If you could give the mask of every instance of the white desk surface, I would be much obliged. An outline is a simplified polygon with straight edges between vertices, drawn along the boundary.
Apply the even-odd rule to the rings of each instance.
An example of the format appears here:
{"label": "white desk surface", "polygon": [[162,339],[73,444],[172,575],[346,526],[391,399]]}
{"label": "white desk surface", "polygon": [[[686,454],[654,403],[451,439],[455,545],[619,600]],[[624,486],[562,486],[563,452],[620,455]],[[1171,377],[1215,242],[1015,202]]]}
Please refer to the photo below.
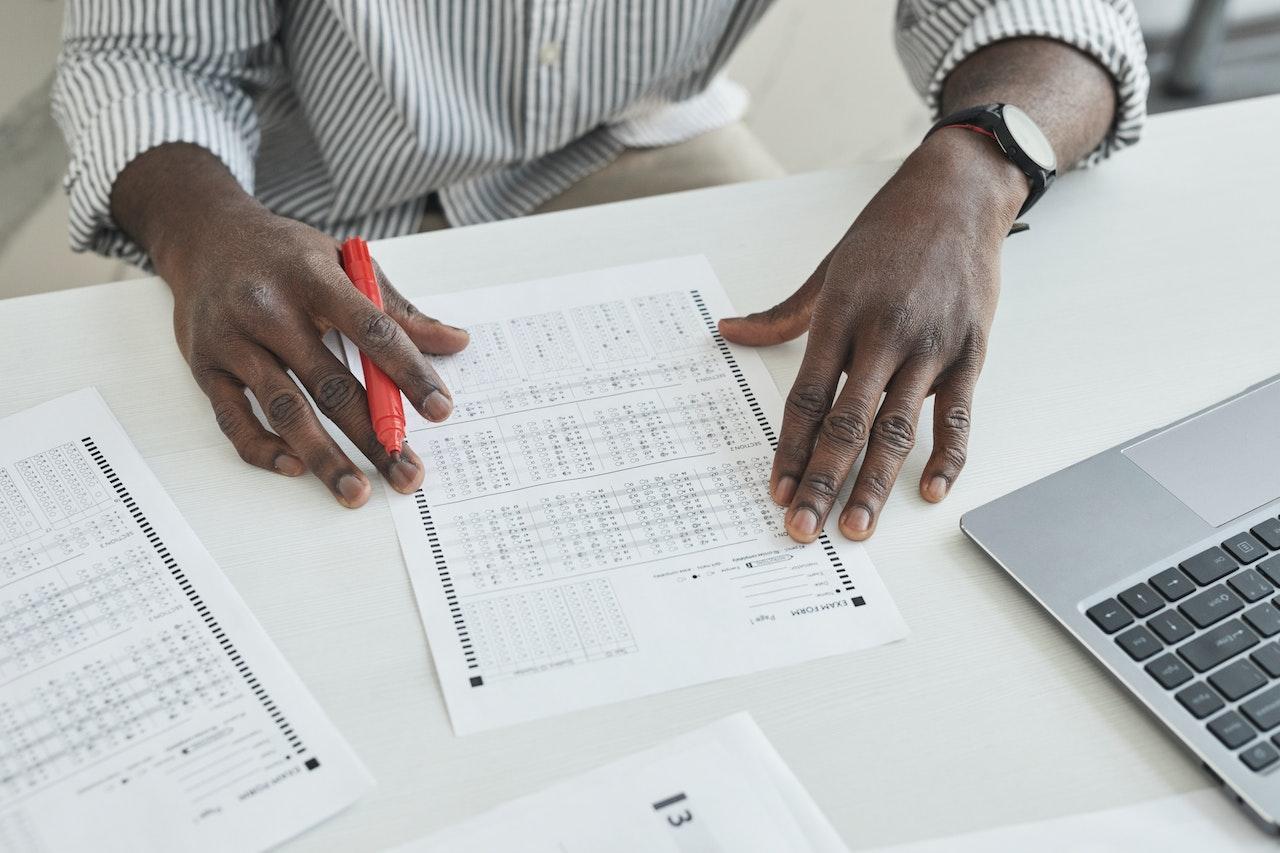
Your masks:
{"label": "white desk surface", "polygon": [[[938,507],[924,504],[914,488],[929,449],[925,430],[869,550],[913,632],[907,640],[879,649],[683,690],[464,738],[452,735],[382,490],[360,511],[343,510],[314,480],[293,481],[244,466],[223,438],[172,340],[169,291],[155,278],[0,301],[0,415],[88,385],[97,385],[198,534],[376,777],[379,787],[357,805],[292,843],[293,850],[371,850],[411,838],[738,710],[749,710],[852,848],[871,846],[1121,805],[1207,785],[1207,780],[1104,672],[958,531],[961,512],[1125,439],[1198,409],[1280,370],[1280,229],[1274,199],[1280,180],[1280,96],[1156,117],[1142,143],[1099,169],[1062,179],[1005,250],[1004,289],[987,366],[978,389],[970,462],[951,497]],[[644,200],[382,242],[374,252],[400,289],[417,295],[559,274],[672,255],[705,252],[740,310],[769,306],[802,281],[892,169],[876,165]],[[798,341],[765,354],[780,389],[789,387],[803,350]]]}

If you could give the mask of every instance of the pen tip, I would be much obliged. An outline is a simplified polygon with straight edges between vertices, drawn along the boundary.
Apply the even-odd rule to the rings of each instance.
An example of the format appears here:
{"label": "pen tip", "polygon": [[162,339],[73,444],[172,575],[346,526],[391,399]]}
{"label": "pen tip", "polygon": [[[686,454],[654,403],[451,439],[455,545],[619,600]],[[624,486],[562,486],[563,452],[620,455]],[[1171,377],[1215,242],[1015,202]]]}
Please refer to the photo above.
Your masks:
{"label": "pen tip", "polygon": [[402,457],[401,452],[397,451],[392,451],[390,454],[390,459],[392,464],[396,464],[400,462]]}

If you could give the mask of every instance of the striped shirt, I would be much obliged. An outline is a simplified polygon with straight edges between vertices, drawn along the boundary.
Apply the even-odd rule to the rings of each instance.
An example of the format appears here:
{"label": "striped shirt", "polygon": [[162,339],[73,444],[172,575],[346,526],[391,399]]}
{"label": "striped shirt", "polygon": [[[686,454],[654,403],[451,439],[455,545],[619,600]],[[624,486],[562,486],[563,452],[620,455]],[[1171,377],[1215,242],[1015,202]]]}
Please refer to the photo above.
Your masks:
{"label": "striped shirt", "polygon": [[[193,142],[220,158],[239,182],[272,210],[336,235],[389,236],[413,232],[434,192],[449,223],[463,225],[525,214],[629,148],[676,143],[739,119],[747,107],[745,94],[720,74],[733,49],[770,4],[758,0],[68,0],[53,106],[71,153],[68,177],[71,247],[146,263],[144,254],[113,222],[109,209],[110,188],[125,166],[144,151],[167,142]],[[899,0],[896,41],[910,79],[936,113],[944,78],[965,58],[988,43],[1019,36],[1051,37],[1071,44],[1093,56],[1112,74],[1119,96],[1118,117],[1108,137],[1087,159],[1090,163],[1136,140],[1145,114],[1145,49],[1130,0]]]}

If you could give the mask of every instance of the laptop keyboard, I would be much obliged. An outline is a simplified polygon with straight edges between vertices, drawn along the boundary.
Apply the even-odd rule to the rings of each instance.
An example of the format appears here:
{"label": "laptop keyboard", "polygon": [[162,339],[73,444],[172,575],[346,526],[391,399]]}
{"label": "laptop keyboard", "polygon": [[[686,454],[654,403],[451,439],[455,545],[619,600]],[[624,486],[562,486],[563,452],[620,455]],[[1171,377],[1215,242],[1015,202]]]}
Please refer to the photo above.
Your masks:
{"label": "laptop keyboard", "polygon": [[1109,636],[1162,688],[1173,693],[1179,704],[1256,773],[1280,765],[1280,727],[1280,519],[1272,518],[1149,578],[1086,609],[1086,616]]}

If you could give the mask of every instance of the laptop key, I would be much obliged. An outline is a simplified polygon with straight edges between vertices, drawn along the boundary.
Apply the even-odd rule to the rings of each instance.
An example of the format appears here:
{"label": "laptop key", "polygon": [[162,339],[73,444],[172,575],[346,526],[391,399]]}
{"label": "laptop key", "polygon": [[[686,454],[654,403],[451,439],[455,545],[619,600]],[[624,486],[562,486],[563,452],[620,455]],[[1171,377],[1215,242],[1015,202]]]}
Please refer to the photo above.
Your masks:
{"label": "laptop key", "polygon": [[1209,729],[1228,749],[1235,749],[1247,743],[1254,738],[1256,733],[1246,720],[1234,711],[1229,711],[1216,718],[1207,725]]}
{"label": "laptop key", "polygon": [[1201,681],[1185,688],[1177,693],[1174,697],[1197,719],[1202,719],[1224,707],[1224,702],[1210,687]]}
{"label": "laptop key", "polygon": [[1258,564],[1256,567],[1273,584],[1280,585],[1280,556],[1275,556],[1267,559]]}
{"label": "laptop key", "polygon": [[1221,549],[1215,546],[1188,559],[1180,564],[1181,569],[1189,575],[1201,586],[1206,586],[1234,571],[1237,566],[1235,560]]}
{"label": "laptop key", "polygon": [[[1149,579],[1149,584],[1163,595],[1168,601],[1176,601],[1194,592],[1196,588],[1193,582],[1189,580],[1185,574],[1174,566],[1158,573]],[[1280,557],[1277,557],[1277,569],[1280,570]]]}
{"label": "laptop key", "polygon": [[1253,568],[1249,568],[1233,576],[1228,580],[1228,584],[1245,600],[1252,603],[1261,600],[1274,591],[1273,585],[1269,582]]}
{"label": "laptop key", "polygon": [[1280,519],[1276,518],[1271,518],[1252,528],[1250,532],[1264,543],[1272,550],[1280,550]]}
{"label": "laptop key", "polygon": [[1144,626],[1139,625],[1128,630],[1116,637],[1117,644],[1121,646],[1132,659],[1139,662],[1148,659],[1160,651],[1163,647],[1154,634]]}
{"label": "laptop key", "polygon": [[1218,584],[1184,601],[1179,607],[1180,611],[1200,628],[1205,628],[1242,609],[1245,604],[1223,584]]}
{"label": "laptop key", "polygon": [[1167,610],[1157,614],[1147,621],[1147,625],[1167,644],[1172,645],[1192,635],[1195,630],[1189,621],[1175,610]]}
{"label": "laptop key", "polygon": [[1163,600],[1145,583],[1140,583],[1118,594],[1120,601],[1139,618],[1147,616],[1162,608],[1164,604]]}
{"label": "laptop key", "polygon": [[1244,619],[1257,633],[1264,637],[1270,637],[1280,633],[1280,609],[1271,603],[1264,603],[1244,612]]}
{"label": "laptop key", "polygon": [[1254,662],[1273,678],[1280,678],[1280,643],[1272,642],[1256,650],[1250,657]]}
{"label": "laptop key", "polygon": [[1232,619],[1187,642],[1178,648],[1178,654],[1198,672],[1204,672],[1258,644],[1260,639],[1238,619]]}
{"label": "laptop key", "polygon": [[1234,701],[1259,689],[1268,683],[1266,676],[1248,660],[1238,660],[1210,676],[1209,681],[1228,701]]}
{"label": "laptop key", "polygon": [[1270,744],[1266,742],[1259,742],[1240,753],[1241,760],[1252,770],[1256,772],[1265,769],[1280,759],[1280,753]]}
{"label": "laptop key", "polygon": [[1280,685],[1276,685],[1242,704],[1239,709],[1258,729],[1265,731],[1280,725]]}
{"label": "laptop key", "polygon": [[1182,661],[1172,654],[1166,654],[1146,664],[1145,670],[1165,689],[1171,689],[1185,683],[1193,678],[1192,672]]}
{"label": "laptop key", "polygon": [[1126,609],[1122,607],[1115,599],[1108,599],[1086,610],[1086,615],[1106,633],[1111,634],[1133,623],[1134,619]]}
{"label": "laptop key", "polygon": [[1242,532],[1222,543],[1222,547],[1241,563],[1247,565],[1267,556],[1267,548],[1248,532]]}

